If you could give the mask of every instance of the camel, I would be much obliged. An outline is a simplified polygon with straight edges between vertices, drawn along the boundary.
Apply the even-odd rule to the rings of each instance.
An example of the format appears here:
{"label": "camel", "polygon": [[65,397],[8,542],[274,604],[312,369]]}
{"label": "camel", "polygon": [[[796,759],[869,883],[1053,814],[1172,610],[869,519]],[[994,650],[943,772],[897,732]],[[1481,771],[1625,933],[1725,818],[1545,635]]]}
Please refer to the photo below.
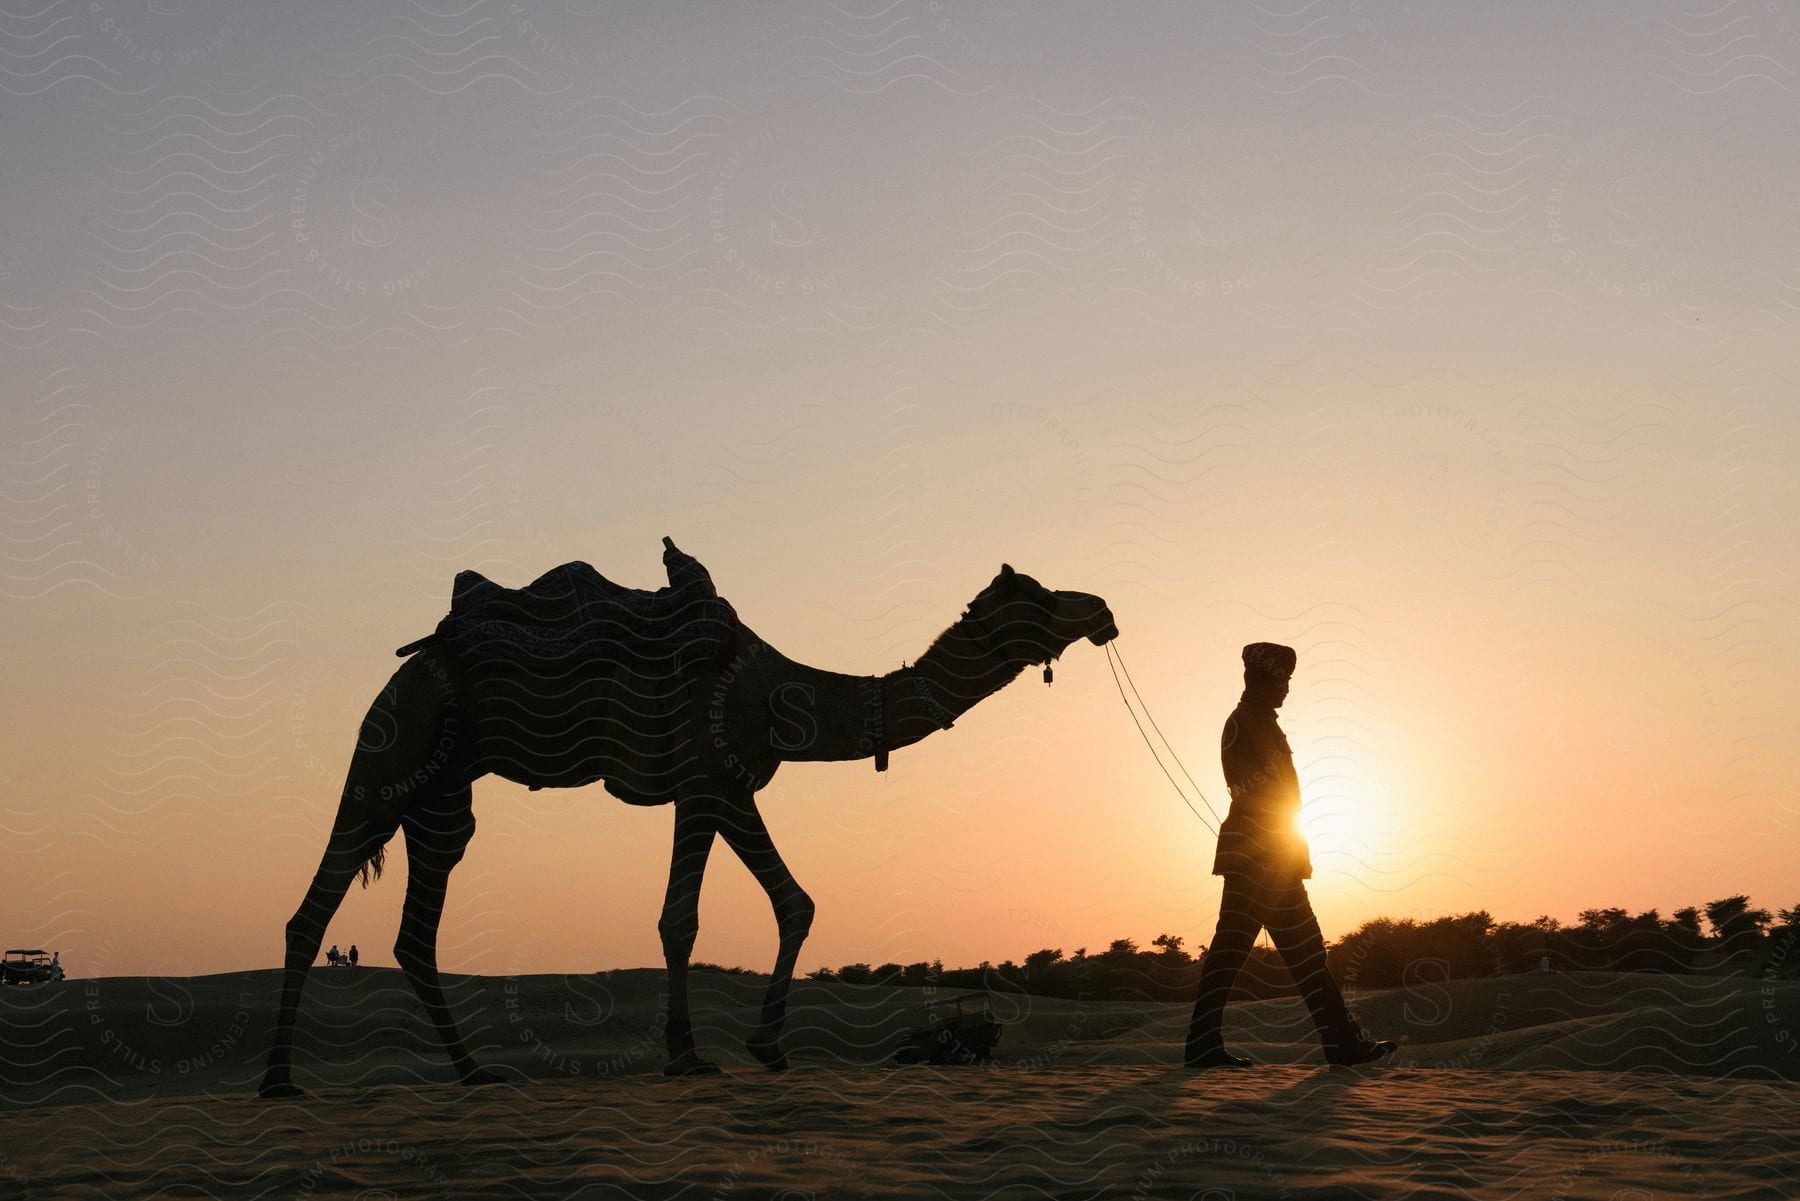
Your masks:
{"label": "camel", "polygon": [[437,939],[448,879],[475,831],[470,785],[489,773],[532,787],[576,787],[602,779],[609,791],[634,804],[674,804],[673,846],[666,894],[658,926],[667,968],[666,1075],[681,1076],[720,1071],[698,1053],[689,1012],[688,965],[696,938],[702,878],[715,837],[721,837],[766,891],[779,927],[776,960],[748,1051],[772,1071],[788,1066],[780,1041],[793,972],[816,909],[772,843],[754,798],[783,762],[874,760],[883,771],[889,753],[935,733],[1016,678],[1027,665],[1048,665],[1079,638],[1100,646],[1118,634],[1110,609],[1099,596],[1049,589],[1007,564],[913,664],[877,677],[823,671],[788,659],[736,620],[728,652],[646,688],[642,676],[619,697],[619,673],[598,676],[610,694],[560,696],[557,709],[492,711],[449,646],[429,638],[399,651],[407,657],[367,711],[325,852],[304,899],[285,929],[285,966],[273,1043],[259,1092],[265,1098],[303,1095],[291,1080],[292,1040],[303,984],[328,926],[354,878],[379,877],[386,842],[404,832],[409,874],[394,954],[431,1020],[462,1085],[494,1083],[502,1077],[475,1061],[461,1037],[439,981]]}

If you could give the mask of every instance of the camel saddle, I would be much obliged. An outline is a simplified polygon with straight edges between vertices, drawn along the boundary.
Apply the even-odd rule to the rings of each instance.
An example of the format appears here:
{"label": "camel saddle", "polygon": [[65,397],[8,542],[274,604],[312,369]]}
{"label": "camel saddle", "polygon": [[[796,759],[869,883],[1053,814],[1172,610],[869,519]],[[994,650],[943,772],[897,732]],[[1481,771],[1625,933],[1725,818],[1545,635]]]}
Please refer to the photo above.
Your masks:
{"label": "camel saddle", "polygon": [[559,565],[521,589],[508,589],[471,570],[455,578],[451,607],[433,634],[398,650],[403,657],[430,643],[442,644],[461,710],[471,719],[488,769],[530,787],[572,787],[602,779],[610,793],[632,804],[663,804],[704,773],[700,729],[694,717],[697,684],[709,671],[722,669],[737,653],[740,628],[733,607],[717,594],[707,570],[665,538],[664,562],[670,586],[652,591],[628,588],[607,579],[584,561]]}
{"label": "camel saddle", "polygon": [[441,642],[463,661],[524,660],[552,674],[567,673],[583,662],[608,664],[650,677],[678,675],[727,660],[734,651],[738,625],[735,609],[717,593],[706,568],[665,539],[665,563],[671,584],[652,590],[630,588],[607,579],[586,562],[575,561],[556,566],[522,588],[507,588],[470,569],[455,576],[450,610],[432,635],[397,649],[402,658],[432,642]]}

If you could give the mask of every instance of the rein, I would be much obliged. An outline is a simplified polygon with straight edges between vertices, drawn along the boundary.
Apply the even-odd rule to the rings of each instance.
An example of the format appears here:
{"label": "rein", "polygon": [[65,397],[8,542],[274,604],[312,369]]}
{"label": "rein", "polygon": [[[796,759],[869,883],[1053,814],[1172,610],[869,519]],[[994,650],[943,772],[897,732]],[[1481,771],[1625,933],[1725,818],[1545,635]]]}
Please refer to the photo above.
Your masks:
{"label": "rein", "polygon": [[[1216,825],[1221,819],[1183,764],[1148,710],[1117,648],[1117,638],[1105,644],[1108,662],[1121,698],[1151,755],[1180,798],[1209,831],[1216,835],[1218,831]],[[1136,699],[1151,727],[1162,742],[1170,758],[1185,777],[1212,817],[1210,822],[1194,805],[1163,761],[1126,694],[1126,682],[1130,685],[1131,693]],[[1120,678],[1122,671],[1124,676],[1123,683]]]}

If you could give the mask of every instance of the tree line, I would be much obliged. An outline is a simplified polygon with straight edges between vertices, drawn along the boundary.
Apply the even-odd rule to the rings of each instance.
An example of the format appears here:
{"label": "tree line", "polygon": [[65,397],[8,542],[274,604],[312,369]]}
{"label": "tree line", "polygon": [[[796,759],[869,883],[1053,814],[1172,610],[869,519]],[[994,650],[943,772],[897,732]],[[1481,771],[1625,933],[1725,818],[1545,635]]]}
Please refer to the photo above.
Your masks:
{"label": "tree line", "polygon": [[[1712,969],[1753,970],[1773,978],[1800,978],[1800,905],[1774,912],[1752,906],[1747,895],[1736,895],[1662,916],[1656,908],[1633,915],[1623,908],[1587,909],[1572,926],[1545,915],[1530,923],[1496,922],[1486,910],[1426,920],[1375,917],[1327,947],[1328,964],[1345,990],[1389,988],[1429,982],[1542,970],[1687,971]],[[940,960],[874,965],[859,963],[815,970],[806,979],[861,984],[1014,991],[1079,1000],[1178,1001],[1193,998],[1205,947],[1191,954],[1182,936],[1164,933],[1142,948],[1131,938],[1115,939],[1105,950],[1042,948],[1016,961],[947,969]],[[1258,945],[1239,979],[1240,994],[1254,999],[1294,995],[1291,979],[1274,948]]]}

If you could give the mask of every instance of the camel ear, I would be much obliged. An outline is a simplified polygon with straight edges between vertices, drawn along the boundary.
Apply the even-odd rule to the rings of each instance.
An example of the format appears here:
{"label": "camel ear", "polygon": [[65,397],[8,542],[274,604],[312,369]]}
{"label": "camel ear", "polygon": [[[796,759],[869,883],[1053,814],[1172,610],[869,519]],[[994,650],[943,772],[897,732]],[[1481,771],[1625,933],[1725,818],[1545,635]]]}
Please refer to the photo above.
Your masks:
{"label": "camel ear", "polygon": [[1015,574],[1014,570],[1009,564],[1003,563],[999,577],[1004,582],[1011,582]]}

